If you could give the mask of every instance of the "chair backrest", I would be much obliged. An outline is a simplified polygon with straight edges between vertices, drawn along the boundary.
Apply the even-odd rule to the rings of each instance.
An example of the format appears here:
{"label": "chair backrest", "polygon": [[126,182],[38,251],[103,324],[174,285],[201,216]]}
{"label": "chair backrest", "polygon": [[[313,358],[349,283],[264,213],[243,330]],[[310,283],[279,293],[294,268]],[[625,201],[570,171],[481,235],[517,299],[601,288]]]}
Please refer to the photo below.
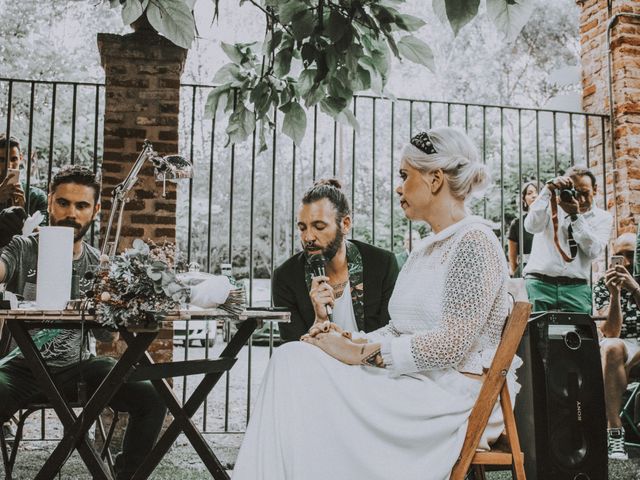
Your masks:
{"label": "chair backrest", "polygon": [[[488,371],[476,402],[469,417],[468,427],[460,457],[452,472],[458,472],[459,478],[464,478],[471,464],[473,457],[502,388],[505,383],[507,374],[520,342],[527,324],[531,310],[531,303],[518,301],[506,321],[503,330],[502,337],[491,365]],[[456,478],[452,473],[452,478]]]}

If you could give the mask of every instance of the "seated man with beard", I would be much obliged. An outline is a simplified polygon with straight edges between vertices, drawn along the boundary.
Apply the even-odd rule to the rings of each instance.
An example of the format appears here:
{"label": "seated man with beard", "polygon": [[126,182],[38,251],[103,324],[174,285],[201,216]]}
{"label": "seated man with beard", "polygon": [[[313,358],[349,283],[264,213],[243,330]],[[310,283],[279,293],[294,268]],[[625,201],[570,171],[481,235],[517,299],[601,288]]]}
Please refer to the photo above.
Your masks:
{"label": "seated man with beard", "polygon": [[303,250],[287,260],[274,271],[272,282],[273,305],[285,307],[291,311],[291,323],[280,325],[280,336],[285,341],[299,340],[313,325],[316,317],[326,320],[329,316],[324,308],[315,312],[311,296],[328,294],[312,288],[312,270],[307,258],[314,254],[322,254],[326,261],[326,279],[333,289],[329,303],[335,313],[334,318],[343,324],[338,325],[344,330],[370,332],[387,324],[389,320],[388,303],[399,271],[394,253],[354,240],[346,240],[351,227],[350,206],[336,179],[318,180],[304,195],[297,216],[297,223]]}
{"label": "seated man with beard", "polygon": [[[78,166],[71,166],[63,169],[53,177],[48,198],[49,223],[53,226],[65,226],[74,228],[72,298],[81,298],[91,285],[84,274],[99,263],[99,251],[82,240],[100,209],[100,184],[92,170]],[[110,406],[116,410],[129,413],[129,420],[123,442],[123,452],[116,460],[116,479],[121,480],[130,478],[146,455],[151,450],[163,424],[166,408],[150,381],[126,382],[111,399]],[[83,377],[90,397],[115,364],[115,360],[109,357],[94,357],[89,350],[88,332],[82,339],[81,329],[48,330],[54,336],[44,338],[40,351],[58,385],[69,398],[76,398],[78,379]],[[27,236],[14,236],[0,254],[0,283],[6,283],[7,290],[22,296],[27,300],[35,300],[38,259],[38,233]],[[6,421],[18,410],[30,402],[44,400],[38,384],[22,355],[18,354],[0,366],[0,422]],[[24,211],[9,210],[0,215],[0,230],[6,223],[19,224],[26,216]],[[94,330],[98,340],[111,342],[112,334],[105,330]]]}

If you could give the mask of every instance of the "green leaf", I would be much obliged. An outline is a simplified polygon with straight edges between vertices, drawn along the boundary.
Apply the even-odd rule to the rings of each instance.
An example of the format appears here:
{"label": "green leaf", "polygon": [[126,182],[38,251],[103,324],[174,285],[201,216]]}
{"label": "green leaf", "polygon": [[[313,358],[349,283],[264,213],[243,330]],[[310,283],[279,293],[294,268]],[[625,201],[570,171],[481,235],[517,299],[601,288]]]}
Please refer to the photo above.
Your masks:
{"label": "green leaf", "polygon": [[299,13],[308,9],[309,7],[305,4],[297,0],[290,0],[287,2],[279,5],[278,13],[280,20],[283,25],[288,25],[292,20],[295,15]]}
{"label": "green leaf", "polygon": [[229,119],[229,123],[226,132],[229,137],[229,143],[235,144],[243,141],[251,135],[255,128],[255,117],[254,113],[246,108],[243,103],[240,102],[235,110]]}
{"label": "green leaf", "polygon": [[276,54],[274,62],[274,68],[275,74],[279,77],[284,77],[289,73],[291,65],[292,53],[292,48],[283,48]]}
{"label": "green leaf", "polygon": [[148,4],[149,0],[126,0],[123,5],[122,12],[122,20],[125,25],[130,25],[139,18],[143,13]]}
{"label": "green leaf", "polygon": [[427,44],[415,37],[407,35],[398,42],[398,48],[402,56],[408,60],[425,66],[433,72],[435,69],[434,57],[430,48]]}
{"label": "green leaf", "polygon": [[280,29],[276,31],[267,33],[267,38],[263,50],[263,54],[268,56],[272,54],[280,44],[283,37],[283,33]]}
{"label": "green leaf", "polygon": [[338,42],[344,35],[347,30],[351,28],[346,18],[342,15],[336,10],[331,10],[328,21],[325,28],[329,37],[332,42]]}
{"label": "green leaf", "polygon": [[321,109],[326,113],[335,118],[341,111],[345,109],[348,103],[345,99],[341,98],[333,97],[329,96],[324,99],[320,102]]}
{"label": "green leaf", "polygon": [[218,109],[222,109],[226,108],[227,98],[226,94],[231,90],[231,85],[224,85],[226,86],[221,86],[214,89],[208,95],[205,107],[205,118],[215,118]]}
{"label": "green leaf", "polygon": [[213,81],[214,84],[222,84],[237,81],[241,79],[240,72],[240,68],[237,64],[233,63],[228,63],[219,69],[214,76]]}
{"label": "green leaf", "polygon": [[418,30],[426,24],[426,22],[420,18],[411,15],[405,14],[397,14],[395,20],[396,25],[402,29],[406,31],[412,32]]}
{"label": "green leaf", "polygon": [[303,40],[305,38],[309,37],[312,33],[316,23],[316,18],[309,10],[305,10],[296,14],[293,19],[291,23],[291,28],[294,38],[299,41]]}
{"label": "green leaf", "polygon": [[151,0],[146,11],[147,17],[151,25],[155,29],[166,37],[173,43],[183,48],[189,49],[195,37],[195,24],[192,12],[186,4],[180,0]]}
{"label": "green leaf", "polygon": [[229,44],[221,41],[221,47],[229,59],[233,62],[239,64],[245,59],[240,49],[239,45]]}
{"label": "green leaf", "polygon": [[345,108],[335,117],[336,121],[341,124],[349,126],[355,130],[356,134],[360,134],[360,127],[359,123],[357,119],[353,113],[350,108]]}
{"label": "green leaf", "polygon": [[315,105],[327,96],[324,87],[316,84],[309,90],[307,94],[302,97],[304,100],[307,108],[311,107]]}
{"label": "green leaf", "polygon": [[294,101],[289,104],[286,112],[285,113],[282,130],[283,133],[291,138],[297,146],[300,146],[302,140],[305,134],[307,122],[306,113],[299,103]]}
{"label": "green leaf", "polygon": [[477,16],[480,0],[433,0],[432,5],[434,11],[443,24],[449,24],[456,36],[460,30]]}
{"label": "green leaf", "polygon": [[529,19],[535,7],[535,0],[520,0],[516,3],[508,0],[487,0],[487,14],[499,31],[503,33],[508,41],[514,41],[518,36],[520,32]]}
{"label": "green leaf", "polygon": [[314,85],[314,79],[317,73],[317,69],[305,69],[300,75],[298,79],[297,86],[298,91],[300,96],[304,96],[311,90]]}

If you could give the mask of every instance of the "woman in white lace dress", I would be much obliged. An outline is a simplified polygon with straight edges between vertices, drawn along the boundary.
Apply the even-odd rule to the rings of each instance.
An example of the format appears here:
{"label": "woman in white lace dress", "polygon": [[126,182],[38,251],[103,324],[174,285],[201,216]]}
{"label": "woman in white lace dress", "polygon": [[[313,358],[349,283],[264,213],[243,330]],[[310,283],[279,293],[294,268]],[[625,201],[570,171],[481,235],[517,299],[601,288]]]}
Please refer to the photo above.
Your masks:
{"label": "woman in white lace dress", "polygon": [[[234,470],[233,480],[446,480],[463,444],[469,415],[481,387],[483,370],[491,363],[507,313],[507,264],[496,236],[482,219],[469,215],[464,202],[488,183],[487,169],[479,160],[475,147],[463,132],[448,127],[417,134],[403,150],[400,172],[402,183],[397,189],[402,207],[408,219],[428,222],[435,233],[416,246],[399,275],[389,304],[390,324],[372,333],[344,332],[327,320],[325,305],[336,302],[326,277],[315,278],[310,293],[316,312],[316,323],[302,341],[279,346],[269,363]],[[485,447],[502,432],[502,419],[497,405],[480,445]]]}

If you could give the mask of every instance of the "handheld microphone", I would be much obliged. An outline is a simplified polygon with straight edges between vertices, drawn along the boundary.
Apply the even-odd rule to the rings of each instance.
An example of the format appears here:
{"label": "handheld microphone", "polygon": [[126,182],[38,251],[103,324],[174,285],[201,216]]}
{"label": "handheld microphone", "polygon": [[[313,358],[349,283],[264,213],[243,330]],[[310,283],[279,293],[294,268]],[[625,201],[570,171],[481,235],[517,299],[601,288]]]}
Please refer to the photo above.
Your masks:
{"label": "handheld microphone", "polygon": [[[308,262],[312,269],[313,277],[326,276],[326,268],[325,270],[326,261],[325,257],[320,253],[318,254],[313,254],[308,258]],[[329,304],[325,305],[327,314],[329,321],[333,321],[332,314],[332,308]]]}

